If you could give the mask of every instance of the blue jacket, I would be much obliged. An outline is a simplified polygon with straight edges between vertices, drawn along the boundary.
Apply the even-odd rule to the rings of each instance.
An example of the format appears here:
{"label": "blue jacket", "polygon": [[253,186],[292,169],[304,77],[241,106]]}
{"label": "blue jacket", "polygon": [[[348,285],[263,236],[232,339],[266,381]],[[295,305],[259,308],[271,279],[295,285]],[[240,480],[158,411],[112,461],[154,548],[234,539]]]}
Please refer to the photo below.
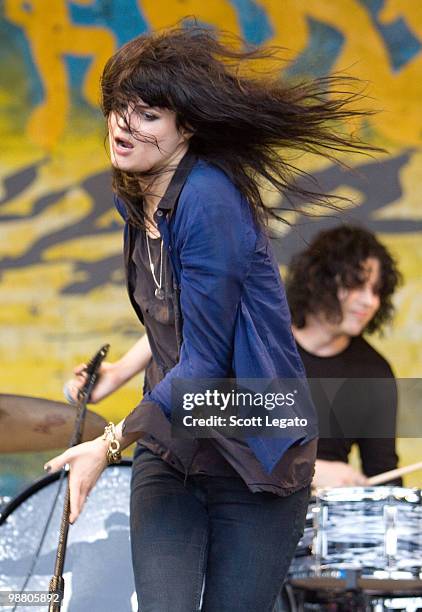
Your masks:
{"label": "blue jacket", "polygon": [[[302,385],[306,375],[293,338],[289,311],[279,269],[266,234],[254,221],[248,203],[224,172],[201,160],[194,159],[179,184],[172,181],[155,214],[155,219],[171,262],[174,276],[174,289],[180,300],[179,323],[182,337],[178,362],[142,401],[135,410],[141,410],[145,401],[158,403],[168,418],[172,415],[171,390],[173,379],[218,379],[233,376],[243,379],[301,379]],[[295,415],[308,420],[306,429],[294,430],[290,437],[249,437],[246,442],[266,470],[270,472],[288,448],[294,443],[305,443],[317,436],[316,416],[310,396],[307,391],[295,407]],[[125,241],[127,245],[131,229],[123,201],[115,197],[116,206],[126,222]],[[282,408],[275,408],[271,417],[286,417]],[[175,195],[172,190],[178,190],[177,208],[173,211]],[[142,316],[137,306],[132,302],[141,320]]]}

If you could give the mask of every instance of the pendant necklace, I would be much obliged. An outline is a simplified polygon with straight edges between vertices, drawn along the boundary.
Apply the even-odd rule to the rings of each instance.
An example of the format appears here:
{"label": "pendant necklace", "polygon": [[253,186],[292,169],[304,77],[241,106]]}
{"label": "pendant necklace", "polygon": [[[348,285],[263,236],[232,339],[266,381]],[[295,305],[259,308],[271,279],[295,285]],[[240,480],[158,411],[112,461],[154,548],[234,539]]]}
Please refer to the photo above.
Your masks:
{"label": "pendant necklace", "polygon": [[164,291],[162,287],[162,281],[163,259],[163,241],[161,238],[160,247],[160,267],[159,282],[157,281],[154,270],[154,263],[153,265],[150,249],[148,235],[147,231],[145,231],[146,237],[147,247],[149,262],[150,267],[153,279],[156,286],[154,294],[157,299],[162,300],[164,299],[165,295]]}

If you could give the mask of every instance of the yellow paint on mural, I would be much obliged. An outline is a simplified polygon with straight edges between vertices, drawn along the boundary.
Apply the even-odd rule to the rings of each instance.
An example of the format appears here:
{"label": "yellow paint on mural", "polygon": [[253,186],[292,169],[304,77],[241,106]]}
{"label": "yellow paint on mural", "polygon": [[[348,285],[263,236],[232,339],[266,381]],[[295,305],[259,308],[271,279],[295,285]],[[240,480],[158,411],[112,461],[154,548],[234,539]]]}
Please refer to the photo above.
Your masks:
{"label": "yellow paint on mural", "polygon": [[43,254],[43,260],[48,261],[67,259],[73,259],[81,261],[100,261],[104,258],[113,255],[122,253],[122,238],[121,231],[112,234],[91,236],[76,238],[72,240],[63,242],[45,250]]}
{"label": "yellow paint on mural", "polygon": [[35,242],[41,238],[75,223],[82,219],[89,211],[91,207],[91,202],[89,196],[81,190],[75,188],[54,204],[49,206],[45,211],[33,217],[27,217],[2,223],[0,247],[0,256],[16,257],[26,252]]}
{"label": "yellow paint on mural", "polygon": [[407,26],[420,38],[422,38],[422,3],[414,0],[385,0],[384,4],[381,8],[378,17],[381,23],[390,24],[399,19],[402,18],[406,21]]}
{"label": "yellow paint on mural", "polygon": [[96,219],[95,223],[95,227],[102,229],[110,226],[117,222],[123,225],[122,219],[118,212],[113,208],[102,215]]}
{"label": "yellow paint on mural", "polygon": [[[261,0],[260,4],[266,9],[274,31],[271,43],[283,46],[292,51],[292,60],[306,48],[309,38],[309,17],[333,28],[343,35],[344,41],[332,69],[358,77],[367,84],[369,97],[365,100],[365,107],[369,110],[380,111],[371,118],[370,123],[381,137],[387,138],[399,143],[421,143],[422,117],[418,102],[422,95],[422,60],[421,53],[414,57],[397,74],[392,70],[387,49],[379,31],[374,26],[369,13],[358,0],[337,0],[333,2],[321,2],[321,0]],[[415,22],[419,28],[421,6],[415,9],[415,2],[411,6],[403,4],[402,11],[406,11],[409,23],[414,24],[410,16],[415,13]],[[318,56],[315,56],[310,69],[318,68]]]}
{"label": "yellow paint on mural", "polygon": [[304,13],[305,8],[300,0],[260,0],[260,5],[265,8],[273,30],[273,37],[267,41],[268,44],[280,46],[284,48],[292,60],[301,54],[308,44],[309,36],[309,26]]}
{"label": "yellow paint on mural", "polygon": [[151,29],[159,29],[175,25],[176,23],[185,18],[193,17],[200,21],[217,28],[223,28],[231,33],[238,34],[240,33],[236,10],[229,0],[214,0],[211,2],[205,2],[202,0],[173,0],[170,2],[166,2],[164,7],[162,2],[158,2],[155,0],[138,0],[139,11],[142,13]]}
{"label": "yellow paint on mural", "polygon": [[23,29],[31,46],[32,58],[42,79],[44,100],[33,112],[28,123],[28,134],[34,142],[47,150],[52,150],[65,129],[69,111],[69,81],[63,54],[92,57],[83,85],[83,93],[87,101],[94,106],[98,105],[99,99],[98,82],[104,65],[115,49],[115,42],[113,34],[105,28],[75,25],[71,22],[66,0],[56,0],[46,6],[45,0],[28,0],[24,3],[13,0],[6,0],[4,7],[6,18]]}
{"label": "yellow paint on mural", "polygon": [[396,315],[391,329],[387,330],[385,336],[381,338],[375,337],[371,340],[375,345],[389,360],[397,377],[421,377],[422,364],[422,302],[420,298],[422,286],[421,278],[422,260],[421,238],[419,233],[409,234],[382,234],[378,237],[391,251],[398,261],[399,267],[404,277],[404,286],[399,289],[394,297],[394,302],[396,309]]}
{"label": "yellow paint on mural", "polygon": [[422,205],[420,189],[414,187],[422,184],[422,151],[415,151],[411,156],[408,162],[400,169],[399,178],[403,193],[400,194],[399,199],[373,214],[375,219],[389,219],[393,218],[418,220],[422,219]]}

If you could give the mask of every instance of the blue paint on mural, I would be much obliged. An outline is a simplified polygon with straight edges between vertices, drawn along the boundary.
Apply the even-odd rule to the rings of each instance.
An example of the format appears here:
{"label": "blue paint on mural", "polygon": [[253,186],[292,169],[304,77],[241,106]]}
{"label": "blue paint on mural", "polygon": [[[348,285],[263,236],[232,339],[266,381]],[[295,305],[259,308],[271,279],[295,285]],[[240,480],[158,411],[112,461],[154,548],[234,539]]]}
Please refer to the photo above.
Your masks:
{"label": "blue paint on mural", "polygon": [[[75,102],[78,106],[83,105],[88,105],[88,103],[81,93],[83,81],[87,70],[92,60],[91,56],[82,57],[78,57],[68,54],[64,54],[64,59],[66,64],[72,98],[72,102]],[[96,110],[98,110],[98,105],[95,106]]]}
{"label": "blue paint on mural", "polygon": [[96,0],[97,1],[87,6],[80,5],[69,2],[68,7],[71,20],[73,23],[81,25],[93,25],[106,26],[105,14],[107,2],[103,2]]}
{"label": "blue paint on mural", "polygon": [[239,23],[243,37],[249,44],[259,45],[264,43],[273,36],[273,29],[267,14],[264,8],[258,5],[252,0],[231,0],[231,3],[237,11]]}
{"label": "blue paint on mural", "polygon": [[89,7],[69,4],[72,22],[83,25],[101,25],[111,30],[116,38],[118,47],[140,34],[148,30],[148,25],[140,11],[136,0],[119,0],[119,2],[111,0],[97,0],[94,4]]}
{"label": "blue paint on mural", "polygon": [[22,70],[22,78],[19,80],[25,84],[27,98],[25,102],[35,106],[43,100],[43,87],[33,60],[30,45],[26,36],[21,28],[0,17],[0,53],[2,65],[2,80],[11,76],[15,84],[17,81],[17,76]]}
{"label": "blue paint on mural", "polygon": [[398,71],[420,52],[422,46],[418,39],[414,36],[403,19],[400,19],[389,25],[378,24],[378,28],[384,38],[389,55],[392,69]]}
{"label": "blue paint on mural", "polygon": [[360,3],[369,11],[371,15],[375,18],[384,5],[384,0],[359,0]]}
{"label": "blue paint on mural", "polygon": [[383,39],[387,51],[389,56],[391,68],[395,72],[399,71],[420,52],[422,48],[422,44],[419,40],[413,33],[407,22],[402,17],[390,24],[379,23],[378,14],[384,4],[384,0],[360,0],[371,15],[374,27],[378,30]]}
{"label": "blue paint on mural", "polygon": [[311,18],[308,18],[309,30],[309,41],[307,47],[294,62],[287,72],[288,76],[293,76],[307,74],[311,74],[315,76],[321,76],[329,73],[341,50],[344,41],[344,37],[342,33],[334,28]]}

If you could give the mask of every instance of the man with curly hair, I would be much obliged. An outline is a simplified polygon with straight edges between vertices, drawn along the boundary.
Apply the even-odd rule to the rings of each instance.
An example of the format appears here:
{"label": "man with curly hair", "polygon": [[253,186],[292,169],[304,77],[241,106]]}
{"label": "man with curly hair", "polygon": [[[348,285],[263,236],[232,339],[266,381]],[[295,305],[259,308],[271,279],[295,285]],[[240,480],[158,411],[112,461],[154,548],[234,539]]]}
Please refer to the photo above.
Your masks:
{"label": "man with curly hair", "polygon": [[[319,411],[328,395],[320,392],[325,379],[347,380],[349,384],[343,386],[342,399],[330,404],[330,424],[349,423],[338,431],[338,436],[321,431],[313,485],[317,487],[365,485],[368,477],[396,468],[398,460],[395,448],[395,438],[385,434],[376,438],[380,423],[387,423],[394,434],[397,405],[397,392],[393,373],[389,364],[362,336],[381,330],[393,317],[392,295],[402,279],[393,257],[371,232],[357,226],[341,226],[319,233],[306,249],[294,257],[289,268],[286,285],[288,300],[292,315],[293,333],[308,377],[318,383],[312,385],[314,398]],[[358,444],[362,468],[362,472],[348,464],[348,457],[353,444]],[[371,429],[369,423],[376,412],[378,420],[376,426]],[[358,420],[361,424],[361,434],[352,433]],[[373,383],[370,394],[365,387],[369,378]]]}

